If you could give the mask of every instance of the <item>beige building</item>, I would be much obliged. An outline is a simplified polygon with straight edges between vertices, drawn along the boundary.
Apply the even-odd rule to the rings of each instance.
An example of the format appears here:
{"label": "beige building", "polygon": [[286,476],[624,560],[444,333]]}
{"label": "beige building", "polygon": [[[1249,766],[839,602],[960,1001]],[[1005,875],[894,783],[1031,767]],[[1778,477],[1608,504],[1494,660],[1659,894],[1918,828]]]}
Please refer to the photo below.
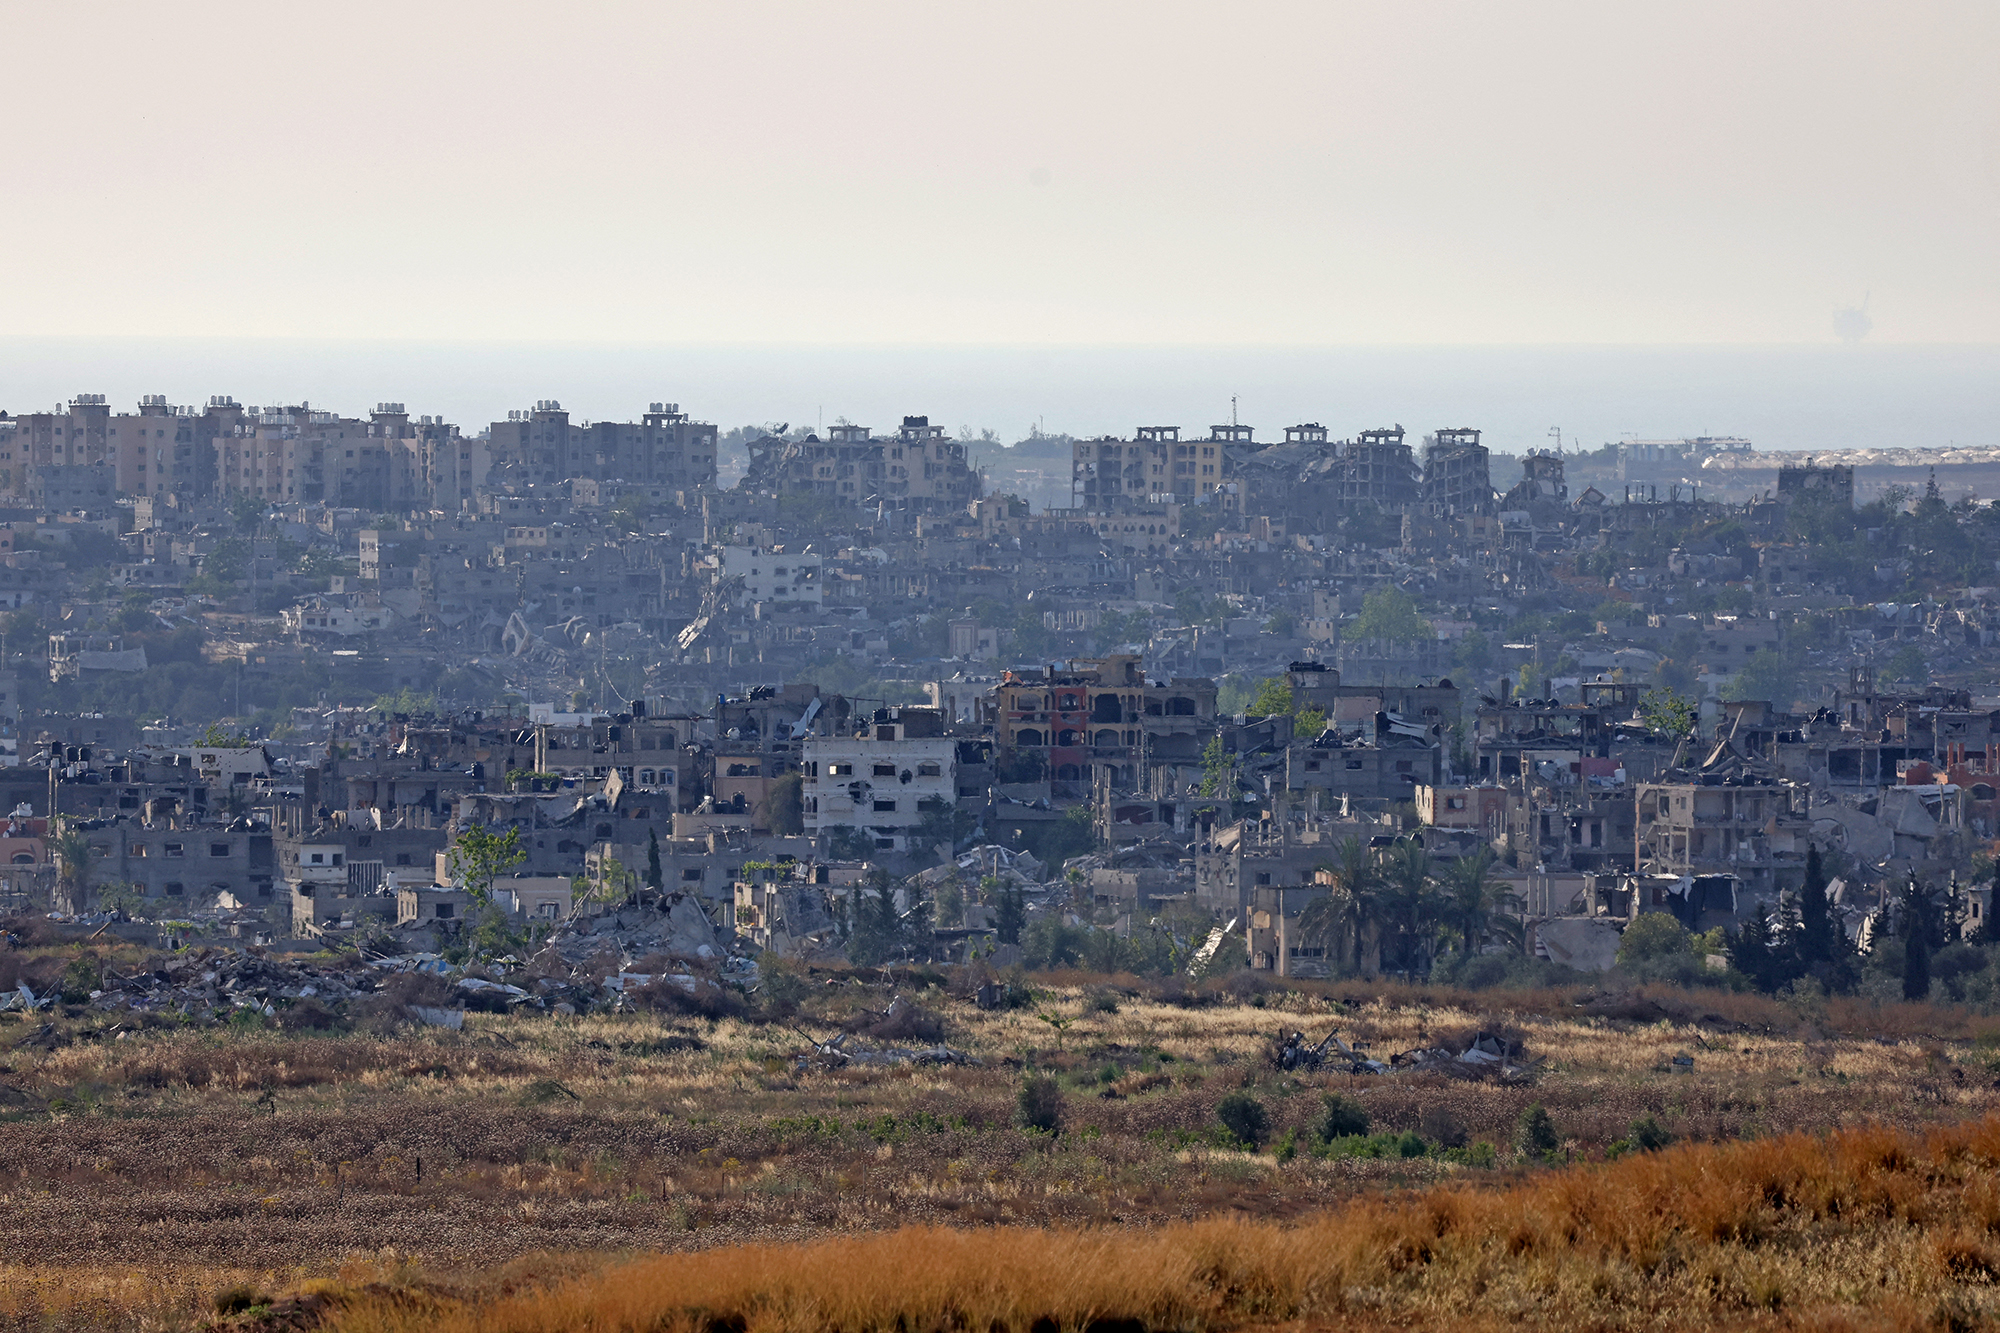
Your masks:
{"label": "beige building", "polygon": [[869,427],[844,423],[827,428],[825,440],[815,435],[798,442],[771,437],[753,444],[747,484],[785,494],[814,494],[862,506],[882,505],[929,514],[962,513],[983,493],[980,477],[967,463],[965,446],[921,416],[907,416],[894,437],[876,438]]}
{"label": "beige building", "polygon": [[1182,441],[1179,426],[1139,426],[1130,441],[1108,437],[1073,444],[1073,493],[1076,505],[1087,512],[1105,514],[1189,503],[1234,477],[1227,447],[1252,442],[1253,428],[1231,424],[1213,426],[1207,440]]}
{"label": "beige building", "polygon": [[1745,775],[1727,780],[1639,784],[1636,796],[1635,868],[1640,875],[1681,877],[1734,876],[1744,888],[1735,910],[1746,910],[1753,901],[1775,902],[1780,891],[1795,888],[1802,880],[1810,826],[1807,785]]}
{"label": "beige building", "polygon": [[692,490],[715,486],[717,431],[713,424],[695,422],[674,403],[653,402],[639,423],[575,423],[557,400],[541,400],[529,409],[509,412],[506,420],[492,423],[487,433],[491,464],[503,485],[552,485],[578,477],[625,481],[640,485],[663,485]]}

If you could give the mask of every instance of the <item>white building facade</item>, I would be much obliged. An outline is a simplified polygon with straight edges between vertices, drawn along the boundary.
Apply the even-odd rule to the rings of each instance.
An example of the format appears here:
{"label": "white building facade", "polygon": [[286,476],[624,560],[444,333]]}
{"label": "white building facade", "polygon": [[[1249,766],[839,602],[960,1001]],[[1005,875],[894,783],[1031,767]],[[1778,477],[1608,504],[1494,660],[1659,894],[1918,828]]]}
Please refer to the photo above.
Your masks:
{"label": "white building facade", "polygon": [[726,579],[742,578],[744,595],[752,602],[804,603],[817,606],[823,602],[822,582],[823,558],[818,552],[788,552],[781,547],[725,546],[721,553],[721,576]]}
{"label": "white building facade", "polygon": [[906,851],[928,815],[953,809],[956,799],[956,741],[946,737],[908,738],[900,721],[871,726],[866,737],[809,738],[805,741],[803,802],[806,833],[815,836],[843,826],[856,828],[873,840],[877,852]]}

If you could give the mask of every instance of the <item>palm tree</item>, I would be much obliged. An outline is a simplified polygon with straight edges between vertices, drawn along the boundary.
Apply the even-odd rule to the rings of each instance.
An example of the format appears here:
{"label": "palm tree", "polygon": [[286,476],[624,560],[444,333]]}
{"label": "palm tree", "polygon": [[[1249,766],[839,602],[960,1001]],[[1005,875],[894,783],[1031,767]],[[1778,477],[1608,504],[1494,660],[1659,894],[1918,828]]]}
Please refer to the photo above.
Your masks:
{"label": "palm tree", "polygon": [[1518,946],[1522,938],[1522,925],[1510,913],[1518,909],[1519,897],[1510,886],[1494,878],[1491,872],[1496,859],[1490,848],[1482,846],[1475,853],[1444,864],[1435,874],[1439,897],[1440,931],[1449,935],[1467,958],[1473,955],[1488,936],[1499,935]]}
{"label": "palm tree", "polygon": [[1417,968],[1418,943],[1430,933],[1427,928],[1436,918],[1437,897],[1433,889],[1431,857],[1420,841],[1410,838],[1397,841],[1384,860],[1381,872],[1383,917],[1397,937],[1396,955],[1406,976],[1413,976]]}
{"label": "palm tree", "polygon": [[1367,846],[1358,836],[1350,836],[1337,845],[1332,862],[1317,867],[1334,881],[1328,893],[1308,904],[1298,923],[1303,940],[1329,948],[1337,941],[1349,945],[1352,968],[1359,972],[1366,927],[1379,923],[1376,865]]}
{"label": "palm tree", "polygon": [[1320,947],[1333,957],[1339,957],[1347,940],[1353,935],[1357,936],[1358,900],[1343,885],[1335,884],[1325,893],[1309,902],[1300,914],[1298,921],[1298,931],[1301,942],[1307,945]]}
{"label": "palm tree", "polygon": [[63,827],[57,834],[51,849],[58,869],[58,886],[71,911],[81,910],[92,856],[90,844],[83,832],[73,827]]}

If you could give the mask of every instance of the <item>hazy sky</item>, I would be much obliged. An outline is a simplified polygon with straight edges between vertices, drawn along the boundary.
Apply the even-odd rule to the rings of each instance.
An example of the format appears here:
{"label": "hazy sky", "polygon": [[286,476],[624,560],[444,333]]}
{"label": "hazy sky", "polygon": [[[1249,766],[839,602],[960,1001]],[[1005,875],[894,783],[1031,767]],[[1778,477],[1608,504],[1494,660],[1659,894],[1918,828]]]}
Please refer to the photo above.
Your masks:
{"label": "hazy sky", "polygon": [[9,78],[0,129],[0,334],[824,343],[1223,344],[1814,342],[1831,340],[1833,310],[1869,298],[1876,342],[2000,342],[2000,5],[1895,3],[1143,3],[549,3],[0,0]]}

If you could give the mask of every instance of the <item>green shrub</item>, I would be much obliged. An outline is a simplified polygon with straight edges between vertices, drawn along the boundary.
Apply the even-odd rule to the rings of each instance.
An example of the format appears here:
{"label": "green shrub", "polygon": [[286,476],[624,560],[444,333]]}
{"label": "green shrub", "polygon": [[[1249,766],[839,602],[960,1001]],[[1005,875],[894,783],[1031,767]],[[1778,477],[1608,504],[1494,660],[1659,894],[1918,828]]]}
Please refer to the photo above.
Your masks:
{"label": "green shrub", "polygon": [[1419,1115],[1419,1131],[1428,1139],[1444,1149],[1464,1148],[1468,1138],[1466,1126],[1444,1106],[1433,1105],[1425,1108]]}
{"label": "green shrub", "polygon": [[1327,1094],[1324,1100],[1324,1108],[1319,1128],[1319,1138],[1327,1141],[1354,1136],[1366,1135],[1369,1131],[1370,1119],[1365,1109],[1357,1103],[1337,1094]]}
{"label": "green shrub", "polygon": [[88,1001],[92,991],[102,988],[102,974],[96,959],[88,953],[84,953],[71,960],[62,973],[57,988],[63,1002],[67,1004],[81,1004]]}
{"label": "green shrub", "polygon": [[1051,1133],[1058,1132],[1061,1127],[1063,1104],[1061,1090],[1055,1079],[1049,1076],[1032,1074],[1023,1079],[1017,1094],[1016,1123],[1024,1128]]}
{"label": "green shrub", "polygon": [[1658,1123],[1654,1116],[1648,1115],[1633,1122],[1628,1133],[1628,1140],[1637,1150],[1647,1152],[1656,1151],[1669,1145],[1673,1141],[1674,1135]]}
{"label": "green shrub", "polygon": [[1217,1106],[1217,1117],[1239,1143],[1252,1147],[1262,1142],[1268,1132],[1269,1124],[1268,1112],[1262,1103],[1249,1093],[1239,1091],[1226,1096]]}
{"label": "green shrub", "polygon": [[272,1303],[272,1297],[258,1293],[255,1288],[246,1283],[238,1283],[223,1290],[215,1296],[213,1303],[216,1314],[226,1316],[241,1314]]}
{"label": "green shrub", "polygon": [[1484,1169],[1492,1169],[1497,1163],[1497,1152],[1492,1143],[1481,1140],[1466,1147],[1447,1150],[1441,1154],[1444,1159],[1461,1165]]}
{"label": "green shrub", "polygon": [[766,1004],[774,1014],[787,1015],[793,1013],[811,992],[810,983],[798,964],[770,953],[759,959],[761,975],[758,988]]}
{"label": "green shrub", "polygon": [[1430,1153],[1430,1146],[1421,1136],[1411,1130],[1398,1133],[1384,1133],[1369,1135],[1350,1135],[1331,1140],[1322,1145],[1318,1155],[1332,1159],[1349,1158],[1379,1159],[1424,1157]]}
{"label": "green shrub", "polygon": [[1523,1157],[1543,1159],[1559,1149],[1561,1141],[1553,1123],[1544,1107],[1538,1103],[1523,1112],[1517,1124],[1516,1149]]}
{"label": "green shrub", "polygon": [[1622,933],[1617,950],[1617,961],[1622,965],[1643,960],[1678,956],[1691,953],[1692,940],[1687,930],[1675,916],[1662,912],[1649,912],[1639,916]]}

